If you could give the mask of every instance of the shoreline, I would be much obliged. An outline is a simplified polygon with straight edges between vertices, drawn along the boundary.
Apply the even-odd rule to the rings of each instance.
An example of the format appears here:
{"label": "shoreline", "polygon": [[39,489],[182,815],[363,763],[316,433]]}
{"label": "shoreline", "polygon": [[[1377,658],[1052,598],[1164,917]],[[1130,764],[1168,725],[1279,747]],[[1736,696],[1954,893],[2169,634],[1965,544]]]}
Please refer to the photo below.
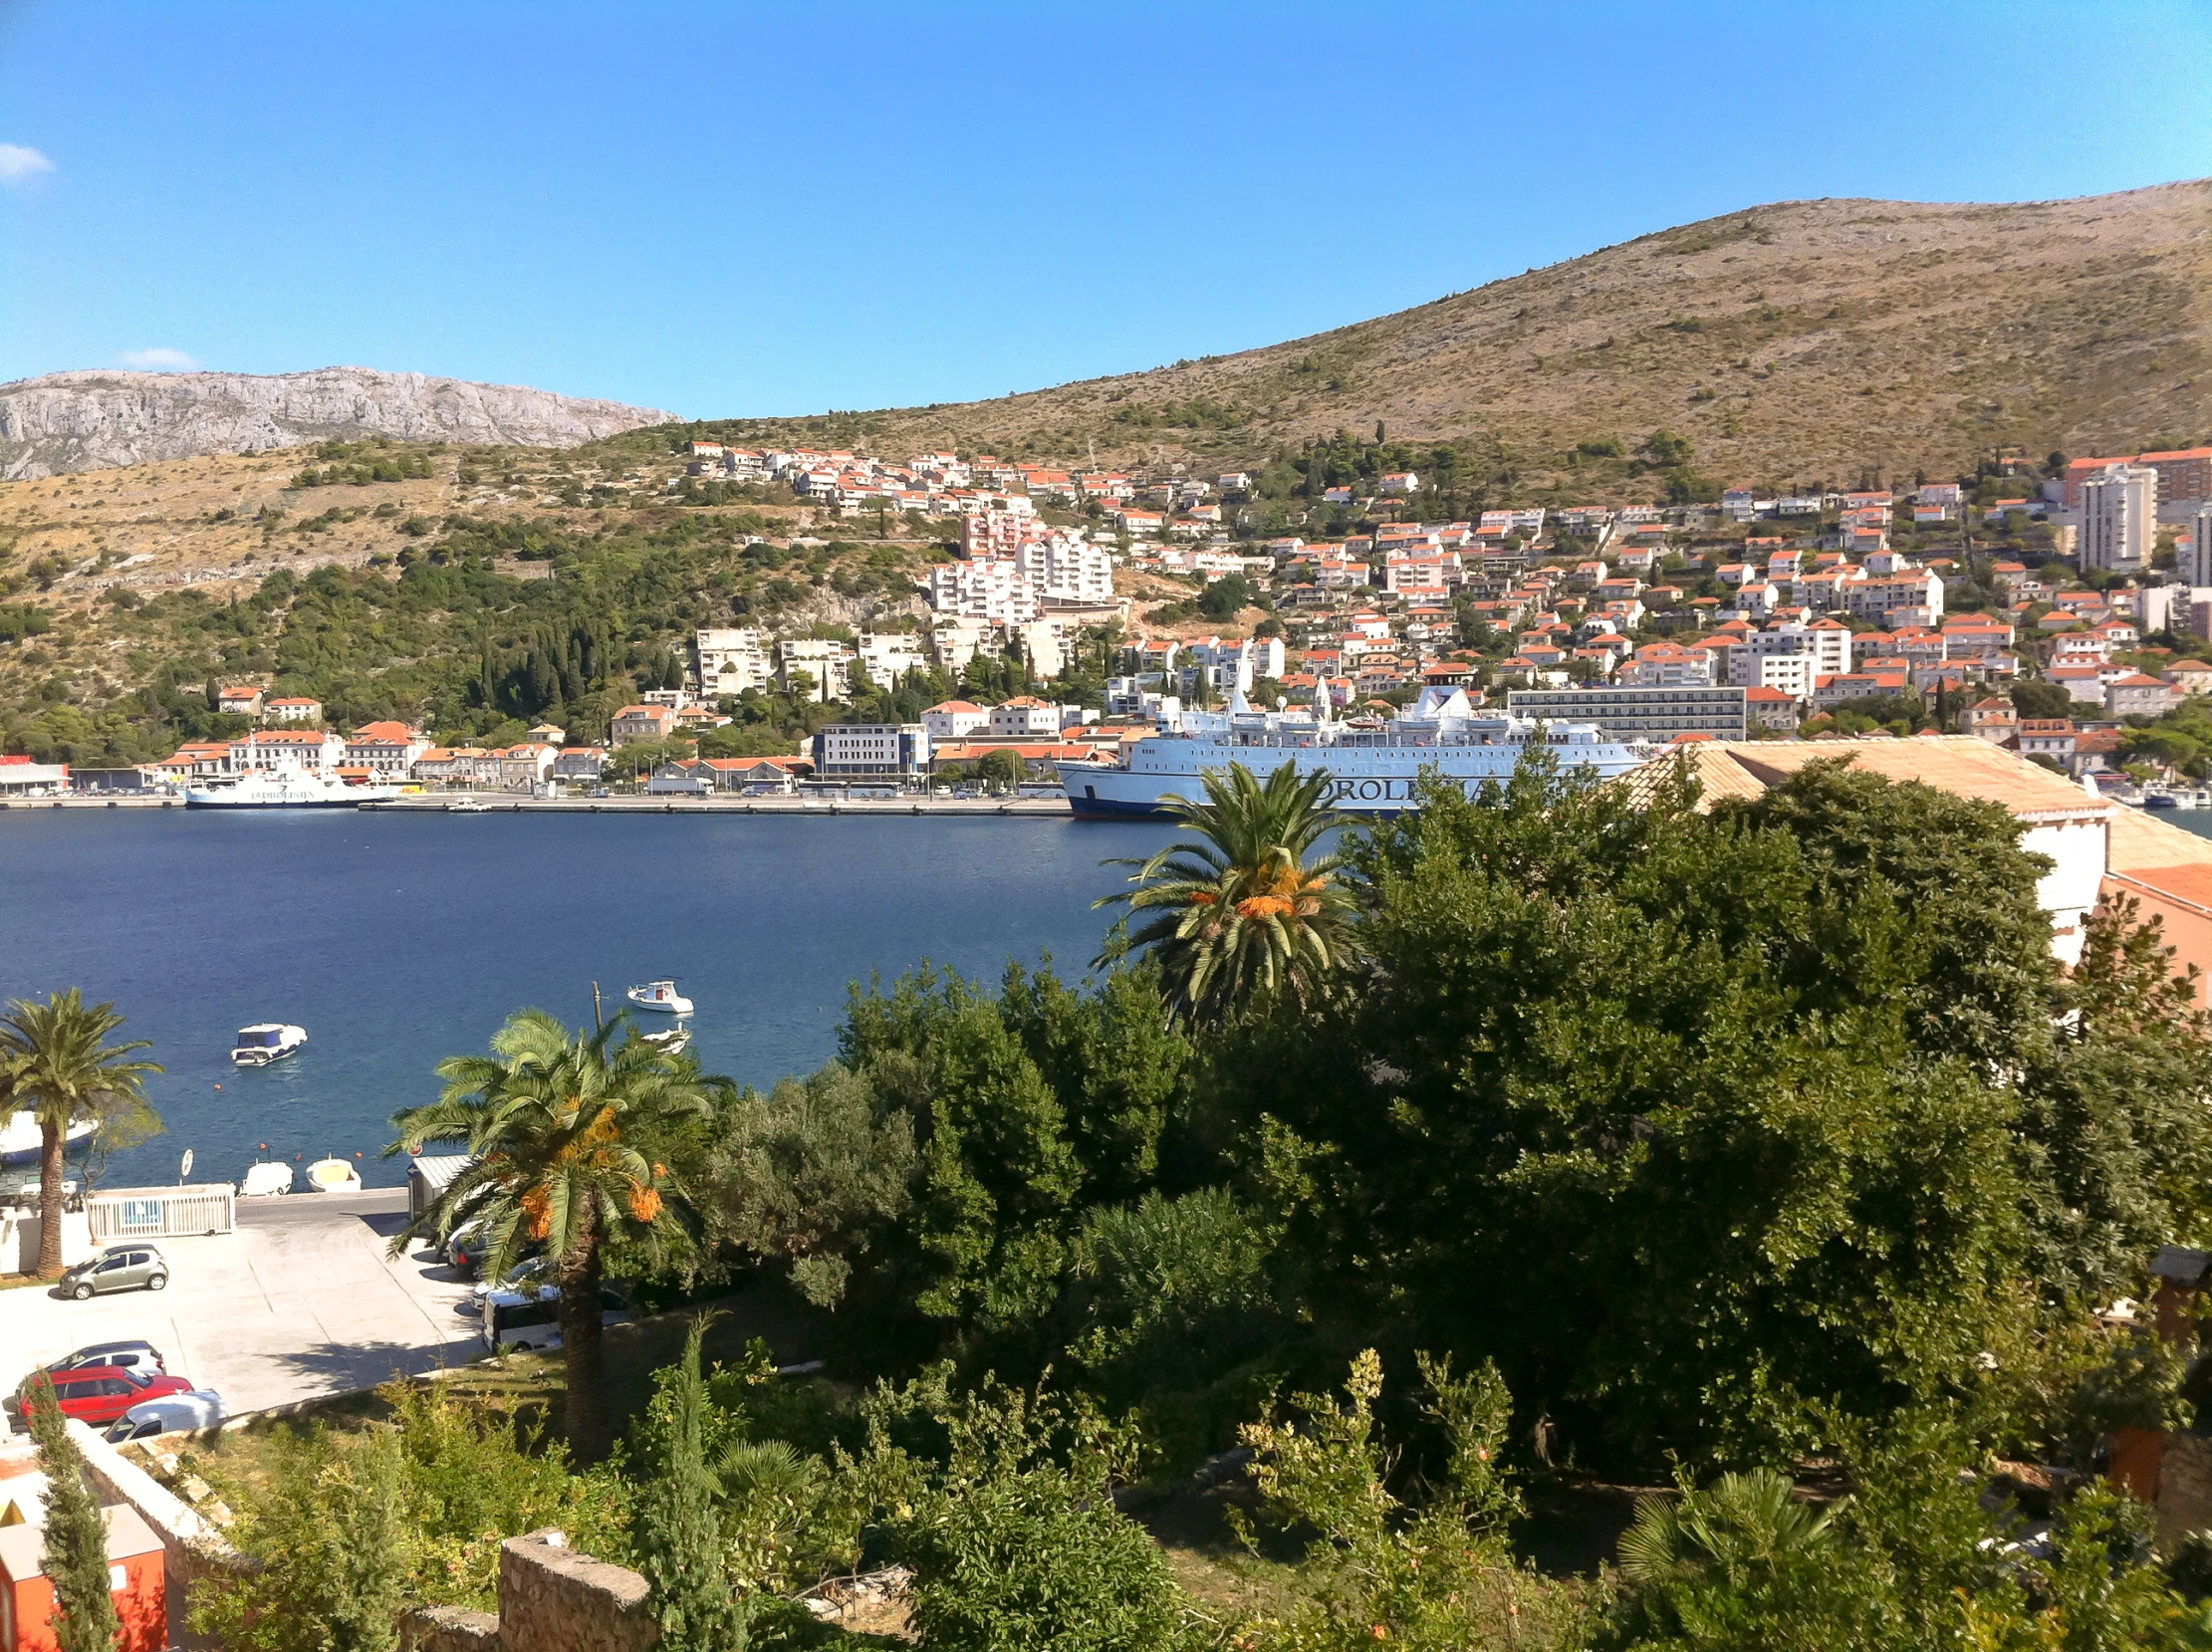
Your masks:
{"label": "shoreline", "polygon": [[[364,802],[353,807],[358,813],[446,814],[462,796],[473,796],[478,807],[461,814],[581,813],[823,817],[845,815],[1075,820],[1071,805],[1060,799],[838,799],[764,798],[730,799],[654,796],[590,799],[543,799],[477,794],[456,794]],[[82,798],[0,799],[0,812],[87,809],[185,810],[184,800],[175,798],[86,796]],[[226,813],[261,813],[250,808]]]}

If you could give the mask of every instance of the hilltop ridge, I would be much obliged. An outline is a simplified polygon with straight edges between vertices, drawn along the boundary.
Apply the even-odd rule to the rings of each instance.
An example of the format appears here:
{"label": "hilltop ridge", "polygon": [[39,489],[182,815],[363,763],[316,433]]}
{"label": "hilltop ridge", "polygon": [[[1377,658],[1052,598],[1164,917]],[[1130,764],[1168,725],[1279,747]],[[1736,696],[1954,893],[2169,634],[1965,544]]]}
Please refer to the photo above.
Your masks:
{"label": "hilltop ridge", "polygon": [[671,412],[538,390],[351,366],[333,366],[295,373],[66,371],[0,384],[0,478],[12,480],[217,454],[263,451],[319,442],[380,436],[396,440],[563,447],[673,419]]}
{"label": "hilltop ridge", "polygon": [[1580,442],[1633,442],[1661,427],[1689,437],[1704,468],[1749,480],[1855,476],[1863,470],[1957,470],[1996,448],[2096,452],[2168,433],[2178,444],[2212,431],[2212,180],[2196,180],[2087,198],[1987,205],[1841,199],[1774,202],[1651,234],[1386,316],[1270,347],[982,401],[800,419],[730,419],[713,426],[739,438],[861,441],[889,450],[949,445],[1014,457],[1097,458],[1111,465],[1161,458],[1249,461],[1346,429],[1363,438],[1380,422],[1392,440],[1489,441],[1509,470],[1542,470]]}

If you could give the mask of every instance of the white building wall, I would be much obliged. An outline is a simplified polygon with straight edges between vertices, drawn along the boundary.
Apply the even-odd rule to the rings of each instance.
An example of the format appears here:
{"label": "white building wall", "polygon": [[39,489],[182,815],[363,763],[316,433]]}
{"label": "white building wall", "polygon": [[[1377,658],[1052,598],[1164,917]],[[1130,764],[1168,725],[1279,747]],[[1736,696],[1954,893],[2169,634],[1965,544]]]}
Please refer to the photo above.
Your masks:
{"label": "white building wall", "polygon": [[2081,514],[2078,545],[2082,568],[2132,572],[2149,566],[2155,536],[2158,472],[2145,466],[2114,466],[2080,484]]}
{"label": "white building wall", "polygon": [[2104,817],[2031,825],[2021,839],[2026,850],[2051,857],[2055,868],[2038,883],[2038,900],[2053,921],[2053,954],[2071,968],[2080,962],[2088,916],[2096,903],[2107,851],[2107,826]]}

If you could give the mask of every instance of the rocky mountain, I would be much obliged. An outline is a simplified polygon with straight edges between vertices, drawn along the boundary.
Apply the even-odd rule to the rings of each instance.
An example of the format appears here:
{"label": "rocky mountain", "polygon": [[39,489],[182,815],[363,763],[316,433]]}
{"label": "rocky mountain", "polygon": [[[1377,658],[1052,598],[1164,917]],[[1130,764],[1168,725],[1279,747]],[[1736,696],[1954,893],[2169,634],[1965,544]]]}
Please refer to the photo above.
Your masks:
{"label": "rocky mountain", "polygon": [[216,372],[66,371],[0,385],[0,478],[17,479],[211,454],[260,451],[328,440],[383,436],[407,440],[558,448],[675,419],[673,413],[544,391],[346,366],[275,375]]}
{"label": "rocky mountain", "polygon": [[1956,469],[2001,446],[2088,453],[2204,439],[2212,432],[2212,179],[2093,197],[2012,204],[1939,204],[1857,199],[1781,202],[1666,230],[1397,313],[1281,345],[984,401],[801,420],[726,422],[731,436],[866,443],[881,453],[954,445],[1012,456],[1122,463],[1181,458],[1235,468],[1343,429],[1365,440],[1380,422],[1392,440],[1468,439],[1495,444],[1495,464],[1523,485],[1566,472],[1566,455],[1585,443],[1635,448],[1657,428],[1689,438],[1701,472],[1749,482]]}

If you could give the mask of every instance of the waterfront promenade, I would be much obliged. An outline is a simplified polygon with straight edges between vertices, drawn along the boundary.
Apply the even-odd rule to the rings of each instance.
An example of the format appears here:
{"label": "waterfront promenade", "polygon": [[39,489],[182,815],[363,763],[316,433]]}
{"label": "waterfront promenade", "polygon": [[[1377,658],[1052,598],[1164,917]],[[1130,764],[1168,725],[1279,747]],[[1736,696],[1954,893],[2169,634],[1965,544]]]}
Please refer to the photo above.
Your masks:
{"label": "waterfront promenade", "polygon": [[[1032,798],[946,798],[843,799],[791,797],[725,798],[674,795],[540,799],[493,793],[472,795],[481,813],[545,813],[637,815],[852,816],[915,816],[1068,820],[1073,813],[1065,800]],[[0,800],[0,812],[85,809],[181,810],[184,802],[173,797],[92,796]],[[464,794],[430,794],[360,804],[360,813],[447,813]]]}
{"label": "waterfront promenade", "polygon": [[166,1291],[119,1293],[74,1302],[35,1283],[0,1292],[0,1388],[9,1391],[39,1362],[97,1341],[143,1337],[162,1350],[169,1371],[219,1391],[230,1411],[251,1411],[374,1385],[394,1375],[465,1363],[481,1350],[477,1322],[456,1312],[469,1284],[410,1245],[408,1256],[388,1258],[384,1247],[406,1222],[406,1192],[397,1188],[353,1195],[308,1195],[239,1201],[234,1234],[156,1241],[173,1270]]}

